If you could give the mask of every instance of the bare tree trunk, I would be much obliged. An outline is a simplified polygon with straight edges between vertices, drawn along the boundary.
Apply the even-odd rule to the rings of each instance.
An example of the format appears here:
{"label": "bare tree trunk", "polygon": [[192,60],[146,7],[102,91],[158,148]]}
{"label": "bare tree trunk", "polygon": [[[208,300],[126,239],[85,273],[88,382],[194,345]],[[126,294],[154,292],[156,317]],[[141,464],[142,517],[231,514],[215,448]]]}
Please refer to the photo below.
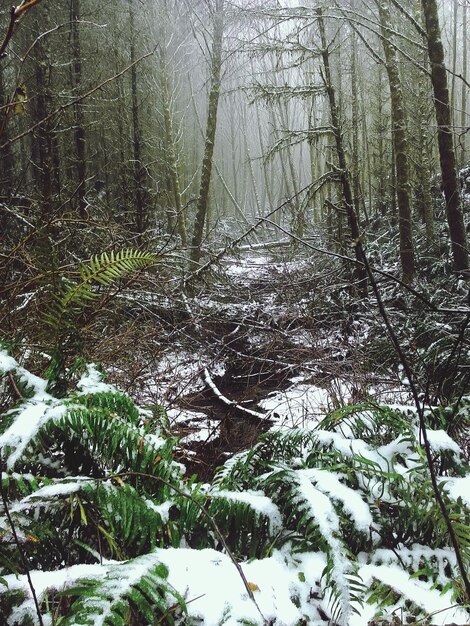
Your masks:
{"label": "bare tree trunk", "polygon": [[181,188],[179,172],[175,135],[173,127],[173,113],[171,109],[171,101],[167,61],[165,48],[166,42],[166,38],[162,39],[160,51],[160,76],[161,92],[163,104],[163,110],[166,154],[166,158],[170,176],[171,190],[176,218],[176,226],[183,247],[187,247],[187,237],[185,219],[181,198]]}
{"label": "bare tree trunk", "polygon": [[398,204],[400,240],[400,256],[403,281],[408,284],[412,282],[415,272],[415,264],[413,246],[409,175],[406,112],[396,54],[389,40],[390,32],[390,8],[387,0],[380,0],[379,5],[379,10],[382,41],[385,57],[386,68],[389,80],[391,99],[392,133],[395,163],[397,204]]}
{"label": "bare tree trunk", "polygon": [[[418,99],[417,108],[417,114],[418,126],[416,139],[417,145],[417,157],[415,163],[415,169],[417,184],[416,205],[419,213],[425,225],[426,239],[427,244],[431,245],[434,239],[434,209],[431,191],[430,176],[432,169],[430,154],[432,150],[433,140],[430,136],[431,118],[433,113],[431,110],[429,100],[430,85],[426,75],[420,72],[417,76],[418,83],[417,88],[417,95]],[[429,67],[429,62],[427,52],[423,50],[423,67]]]}
{"label": "bare tree trunk", "polygon": [[[52,129],[50,123],[44,122],[38,126],[37,130],[32,137],[32,159],[37,188],[41,194],[41,221],[47,221],[51,211],[53,188],[52,174],[53,170],[53,158]],[[45,47],[46,41],[41,39],[36,47],[35,70],[34,74],[35,80],[34,118],[37,123],[46,119],[50,109],[50,67],[48,57],[48,51]],[[35,20],[35,32],[41,32],[39,22]]]}
{"label": "bare tree trunk", "polygon": [[[459,147],[460,147],[460,161],[461,165],[466,165],[466,143],[467,139],[466,130],[468,126],[467,109],[467,86],[463,81],[461,85],[460,122]],[[463,42],[462,49],[462,76],[465,82],[468,78],[468,45],[467,40],[468,34],[467,30],[468,26],[467,2],[463,2],[462,33],[462,38]]]}
{"label": "bare tree trunk", "polygon": [[8,118],[7,99],[4,83],[2,62],[0,58],[0,143],[6,145],[0,152],[0,197],[5,199],[10,196],[12,187],[13,163],[13,157],[10,145],[8,143],[8,133],[7,128]]}
{"label": "bare tree trunk", "polygon": [[191,248],[191,268],[196,269],[201,257],[201,247],[204,230],[204,226],[208,210],[209,191],[211,178],[215,137],[217,125],[217,115],[220,89],[224,19],[224,0],[216,0],[215,7],[212,48],[211,71],[211,83],[209,97],[204,151],[199,192]]}
{"label": "bare tree trunk", "polygon": [[357,55],[356,34],[352,30],[351,35],[352,42],[351,49],[351,102],[352,146],[352,170],[351,174],[352,182],[354,207],[357,215],[359,215],[360,193],[360,167],[359,144],[359,116],[357,76]]}
{"label": "bare tree trunk", "polygon": [[442,181],[446,204],[447,215],[453,255],[454,269],[458,272],[469,268],[467,244],[456,167],[452,129],[446,69],[436,0],[421,0],[428,46],[428,50],[431,67],[431,78],[434,95],[434,102],[438,131],[438,140]]}
{"label": "bare tree trunk", "polygon": [[[76,168],[78,183],[77,194],[79,199],[78,204],[79,215],[83,219],[87,218],[86,207],[87,203],[85,198],[86,190],[86,141],[83,110],[82,102],[75,102],[73,106],[74,130],[74,137],[76,157]],[[79,25],[80,15],[80,0],[71,0],[70,5],[71,39],[72,65],[71,63],[72,83],[72,94],[75,99],[79,94],[82,81],[82,64]]]}
{"label": "bare tree trunk", "polygon": [[139,243],[141,243],[146,224],[144,208],[144,202],[142,186],[142,145],[140,123],[140,114],[138,94],[137,71],[135,63],[136,57],[135,46],[136,36],[134,20],[134,9],[133,4],[134,0],[129,0],[130,45],[131,75],[132,126],[133,144],[134,176],[135,206],[135,224]]}
{"label": "bare tree trunk", "polygon": [[346,211],[350,233],[357,263],[353,272],[353,278],[357,282],[357,292],[363,297],[367,296],[367,279],[363,259],[362,246],[357,217],[354,208],[353,199],[342,134],[335,92],[332,82],[329,57],[329,52],[326,37],[322,8],[316,8],[321,40],[321,51],[324,73],[324,79],[329,105],[332,128],[335,139],[335,144],[338,160],[340,181],[342,190],[343,199]]}

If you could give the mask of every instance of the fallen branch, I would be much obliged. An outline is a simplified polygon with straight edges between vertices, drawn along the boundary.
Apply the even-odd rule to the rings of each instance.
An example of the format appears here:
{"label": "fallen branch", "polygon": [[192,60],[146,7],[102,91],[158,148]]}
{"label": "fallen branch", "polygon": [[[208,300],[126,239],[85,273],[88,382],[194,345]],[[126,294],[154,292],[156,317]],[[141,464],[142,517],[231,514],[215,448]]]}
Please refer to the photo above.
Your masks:
{"label": "fallen branch", "polygon": [[266,414],[246,408],[238,404],[234,401],[229,399],[223,395],[214,382],[212,378],[208,369],[204,367],[204,380],[207,385],[211,390],[219,401],[225,405],[237,410],[251,417],[261,420],[265,420],[268,416]]}

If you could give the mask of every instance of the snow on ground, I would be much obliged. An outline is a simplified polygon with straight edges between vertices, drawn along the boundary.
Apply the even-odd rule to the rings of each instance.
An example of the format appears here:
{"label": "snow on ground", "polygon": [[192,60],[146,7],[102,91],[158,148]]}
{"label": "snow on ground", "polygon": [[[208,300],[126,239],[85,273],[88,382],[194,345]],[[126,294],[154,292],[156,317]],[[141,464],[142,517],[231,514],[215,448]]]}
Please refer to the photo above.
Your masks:
{"label": "snow on ground", "polygon": [[332,410],[341,406],[367,399],[378,402],[399,402],[405,406],[409,401],[409,392],[389,383],[377,384],[364,391],[358,391],[355,385],[343,379],[337,378],[330,381],[328,388],[317,386],[306,381],[304,377],[300,376],[291,379],[291,384],[287,389],[274,391],[266,398],[260,401],[259,406],[267,412],[269,417],[275,421],[277,428],[312,428]]}
{"label": "snow on ground", "polygon": [[[265,624],[270,622],[285,626],[294,626],[300,622],[304,614],[310,618],[309,623],[314,624],[317,613],[313,603],[309,602],[310,589],[316,587],[316,581],[320,579],[324,564],[321,558],[317,560],[317,566],[309,569],[313,579],[308,581],[305,574],[299,577],[299,569],[287,565],[282,554],[275,551],[272,557],[242,564],[243,571],[255,598],[255,603],[251,600],[236,568],[228,556],[211,549],[197,550],[167,549],[158,551],[159,558],[169,567],[169,582],[185,596],[190,617],[203,621],[204,626],[233,625],[243,623]],[[298,591],[299,607],[292,601],[293,591]]]}
{"label": "snow on ground", "polygon": [[327,390],[310,384],[299,383],[301,384],[294,384],[286,390],[273,392],[266,398],[259,403],[259,406],[267,412],[270,418],[276,420],[276,426],[280,428],[296,428],[309,427],[313,426],[324,417],[330,405],[330,397]]}
{"label": "snow on ground", "polygon": [[217,430],[220,422],[209,419],[204,413],[200,412],[185,410],[177,408],[171,408],[167,410],[167,415],[169,419],[172,432],[178,432],[181,439],[185,445],[191,442],[200,441],[207,442],[213,437],[217,435]]}
{"label": "snow on ground", "polygon": [[[284,626],[294,626],[305,621],[314,626],[325,626],[325,617],[329,612],[325,600],[320,597],[320,580],[327,561],[323,553],[309,552],[292,555],[285,551],[274,550],[269,558],[255,559],[240,564],[245,581],[228,555],[212,549],[167,548],[158,550],[128,562],[105,561],[101,564],[76,565],[56,571],[31,571],[30,575],[37,596],[40,602],[50,589],[61,590],[74,586],[79,579],[101,579],[103,593],[96,624],[103,623],[114,603],[137,582],[146,571],[159,563],[165,564],[169,570],[168,583],[185,599],[189,620],[209,626],[232,626],[245,623],[262,626],[268,623]],[[374,580],[382,582],[403,595],[399,603],[382,608],[383,618],[394,623],[394,616],[399,618],[407,598],[429,613],[429,624],[468,624],[469,614],[454,604],[450,592],[442,593],[416,578],[411,578],[391,559],[380,559],[380,564],[368,562],[361,564],[359,571],[363,586],[370,587]],[[5,581],[11,590],[21,590],[25,596],[22,602],[14,611],[14,616],[20,620],[29,614],[34,620],[36,614],[31,591],[26,575],[7,575]],[[352,607],[357,610],[348,616],[348,626],[367,626],[377,613],[377,605],[352,601]],[[250,598],[246,585],[251,589],[254,600]],[[173,604],[175,599],[168,594],[168,601]],[[419,545],[415,550],[429,549]],[[405,560],[413,555],[403,554]]]}

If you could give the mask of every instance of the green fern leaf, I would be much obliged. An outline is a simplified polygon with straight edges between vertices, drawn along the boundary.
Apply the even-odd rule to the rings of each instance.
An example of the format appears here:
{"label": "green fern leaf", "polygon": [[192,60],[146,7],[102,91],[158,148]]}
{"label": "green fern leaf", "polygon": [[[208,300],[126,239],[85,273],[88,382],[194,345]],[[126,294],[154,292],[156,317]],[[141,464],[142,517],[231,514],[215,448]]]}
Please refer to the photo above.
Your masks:
{"label": "green fern leaf", "polygon": [[83,264],[79,269],[81,281],[76,283],[62,281],[60,292],[54,295],[43,317],[43,321],[55,331],[58,332],[71,316],[76,316],[87,306],[100,297],[100,293],[93,288],[95,284],[107,287],[130,271],[135,271],[156,263],[156,255],[147,252],[130,249],[124,249],[116,253],[112,251],[109,255],[105,253],[92,257],[87,265]]}

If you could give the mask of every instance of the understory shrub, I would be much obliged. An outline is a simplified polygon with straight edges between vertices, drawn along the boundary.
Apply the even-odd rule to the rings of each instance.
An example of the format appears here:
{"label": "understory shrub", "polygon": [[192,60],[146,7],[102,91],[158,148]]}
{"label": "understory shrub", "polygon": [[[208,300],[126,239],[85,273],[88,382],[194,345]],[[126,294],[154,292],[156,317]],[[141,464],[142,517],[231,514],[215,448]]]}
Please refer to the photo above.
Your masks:
{"label": "understory shrub", "polygon": [[[75,389],[59,399],[50,392],[47,382],[21,367],[6,351],[0,351],[1,392],[22,391],[1,418],[0,614],[6,625],[56,624],[60,625],[249,624],[300,624],[325,622],[364,625],[372,620],[439,623],[466,623],[470,618],[454,552],[450,549],[445,521],[435,501],[415,416],[374,404],[348,406],[331,413],[315,430],[268,431],[251,449],[235,455],[220,468],[210,485],[185,476],[185,468],[175,460],[176,439],[155,430],[155,418],[103,380],[96,367],[90,365]],[[457,444],[444,429],[428,429],[439,484],[467,565],[470,560],[470,473]]]}

